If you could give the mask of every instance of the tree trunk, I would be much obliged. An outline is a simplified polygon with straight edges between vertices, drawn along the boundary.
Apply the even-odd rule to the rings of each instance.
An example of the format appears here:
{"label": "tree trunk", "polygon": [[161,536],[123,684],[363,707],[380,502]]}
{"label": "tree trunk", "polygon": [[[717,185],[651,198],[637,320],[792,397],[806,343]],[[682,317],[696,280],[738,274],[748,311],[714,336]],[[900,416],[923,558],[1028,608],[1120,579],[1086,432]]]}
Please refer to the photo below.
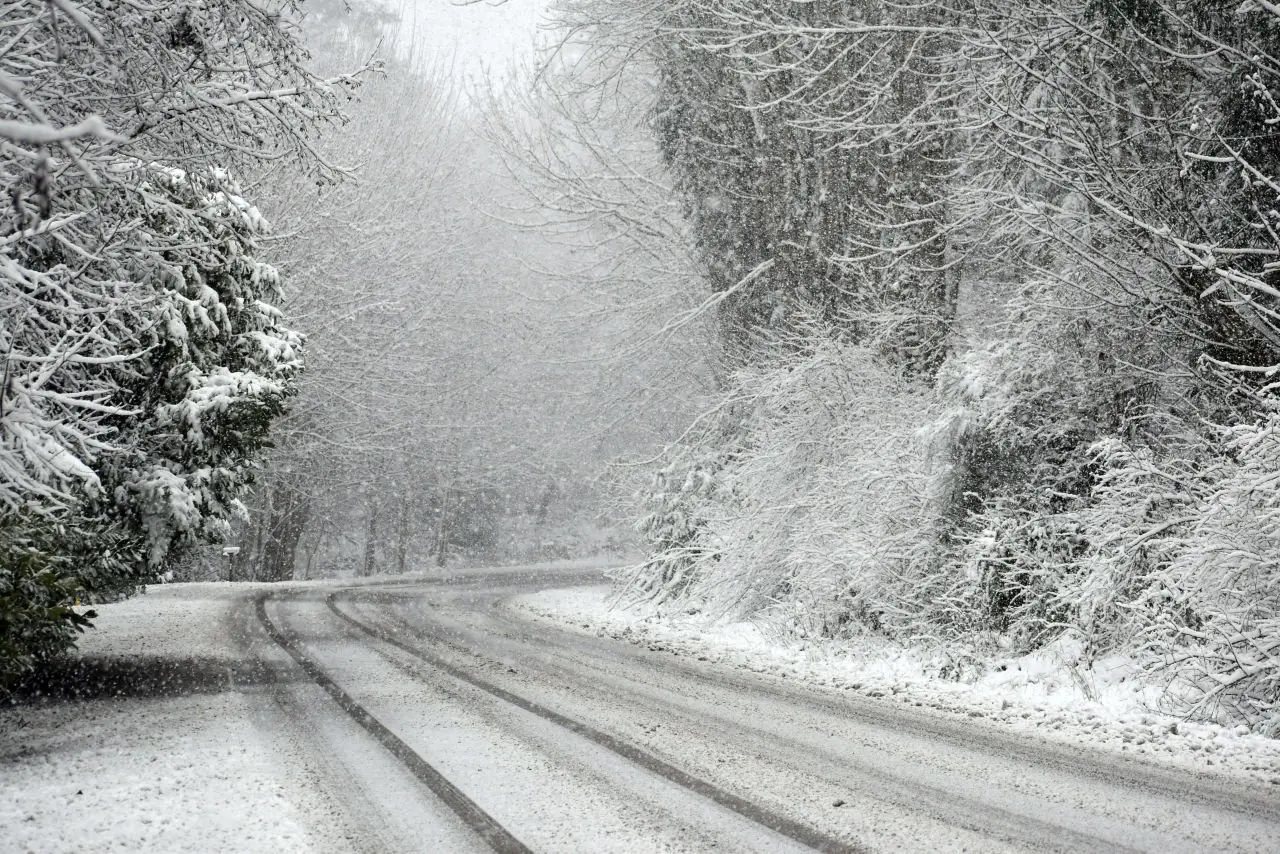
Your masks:
{"label": "tree trunk", "polygon": [[406,498],[399,503],[399,510],[397,520],[396,558],[397,572],[403,575],[407,570],[407,556],[411,530],[412,501]]}
{"label": "tree trunk", "polygon": [[368,515],[367,535],[362,574],[366,576],[374,575],[376,568],[376,556],[378,509],[377,504],[370,504]]}
{"label": "tree trunk", "polygon": [[262,549],[264,521],[269,512],[271,496],[270,489],[265,487],[256,491],[250,503],[248,520],[241,530],[238,552],[228,557],[228,581],[243,581],[252,580],[257,575],[255,566]]}
{"label": "tree trunk", "polygon": [[267,517],[267,534],[260,563],[262,580],[275,581],[291,579],[294,574],[298,544],[310,516],[310,502],[303,493],[289,486],[277,483]]}
{"label": "tree trunk", "polygon": [[449,510],[448,500],[449,496],[449,489],[445,488],[441,494],[438,528],[436,542],[436,566],[444,567],[447,560],[449,528],[447,523]]}

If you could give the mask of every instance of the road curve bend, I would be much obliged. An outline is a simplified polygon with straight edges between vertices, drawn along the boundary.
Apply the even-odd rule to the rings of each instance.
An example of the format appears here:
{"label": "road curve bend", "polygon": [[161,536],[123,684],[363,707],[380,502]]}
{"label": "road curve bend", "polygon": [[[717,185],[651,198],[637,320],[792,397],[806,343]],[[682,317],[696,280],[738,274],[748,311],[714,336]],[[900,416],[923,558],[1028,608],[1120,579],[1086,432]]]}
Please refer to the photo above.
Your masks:
{"label": "road curve bend", "polygon": [[[323,703],[358,726],[380,757],[417,781],[422,813],[465,828],[474,850],[594,852],[689,851],[1280,851],[1280,796],[1264,788],[1230,784],[1106,754],[1074,750],[948,717],[671,656],[615,640],[566,631],[502,605],[515,594],[603,581],[599,572],[532,570],[479,572],[328,590],[306,589],[258,597],[253,607],[264,632],[280,653],[272,666],[288,668],[312,688],[301,705]],[[415,850],[412,831],[383,837],[376,848]],[[403,785],[394,804],[380,805],[393,817],[411,808]]]}

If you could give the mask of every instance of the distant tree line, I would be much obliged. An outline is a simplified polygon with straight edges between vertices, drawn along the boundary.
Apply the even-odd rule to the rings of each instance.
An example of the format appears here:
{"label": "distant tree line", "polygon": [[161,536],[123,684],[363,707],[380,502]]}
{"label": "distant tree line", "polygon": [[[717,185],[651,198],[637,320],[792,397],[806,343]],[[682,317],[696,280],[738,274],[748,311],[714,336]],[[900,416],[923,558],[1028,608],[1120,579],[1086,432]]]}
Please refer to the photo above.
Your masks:
{"label": "distant tree line", "polygon": [[487,92],[466,94],[441,57],[425,55],[406,24],[375,3],[342,4],[308,1],[304,32],[321,74],[352,66],[378,44],[385,72],[362,86],[344,125],[324,134],[315,147],[325,161],[354,166],[352,179],[318,192],[313,180],[295,170],[272,170],[257,183],[264,211],[278,229],[261,252],[293,286],[280,304],[286,320],[307,333],[307,366],[289,410],[272,428],[273,442],[227,543],[240,549],[228,558],[215,545],[195,553],[174,568],[179,579],[273,580],[430,571],[462,562],[507,563],[594,554],[617,545],[611,524],[597,524],[606,462],[621,449],[648,440],[662,408],[633,402],[625,413],[613,402],[669,400],[669,386],[655,383],[631,356],[642,329],[665,323],[668,315],[615,293],[655,288],[652,270],[595,251],[596,236],[550,225],[558,200],[527,198],[533,185],[504,166],[503,159],[534,144],[483,126],[501,123],[535,136],[554,134],[553,120],[500,80]]}

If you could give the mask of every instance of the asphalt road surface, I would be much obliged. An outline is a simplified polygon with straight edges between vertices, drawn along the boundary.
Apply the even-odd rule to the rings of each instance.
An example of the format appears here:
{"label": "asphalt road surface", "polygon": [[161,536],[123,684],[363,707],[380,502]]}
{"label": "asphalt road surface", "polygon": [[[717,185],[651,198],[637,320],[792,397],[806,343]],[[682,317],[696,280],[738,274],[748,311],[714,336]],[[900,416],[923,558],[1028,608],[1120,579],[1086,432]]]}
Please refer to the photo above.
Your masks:
{"label": "asphalt road surface", "polygon": [[240,676],[242,690],[271,693],[271,725],[333,798],[352,850],[469,852],[828,851],[1280,851],[1280,794],[1259,786],[1238,786],[1082,749],[1070,749],[923,710],[746,673],[657,650],[560,629],[502,605],[513,594],[601,581],[600,574],[528,570],[466,574],[438,580],[257,595],[236,612],[253,666]]}

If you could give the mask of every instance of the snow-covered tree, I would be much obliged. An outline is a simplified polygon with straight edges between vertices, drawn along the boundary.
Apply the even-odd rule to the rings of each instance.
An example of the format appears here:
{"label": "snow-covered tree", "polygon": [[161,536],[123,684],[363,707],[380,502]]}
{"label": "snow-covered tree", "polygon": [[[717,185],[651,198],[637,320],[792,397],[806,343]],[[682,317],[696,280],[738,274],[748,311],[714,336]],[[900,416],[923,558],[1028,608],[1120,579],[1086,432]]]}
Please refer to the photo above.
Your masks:
{"label": "snow-covered tree", "polygon": [[[1271,2],[1203,3],[1178,0],[986,0],[957,7],[873,2],[744,4],[733,0],[674,0],[637,6],[585,0],[567,5],[582,21],[605,20],[659,71],[655,131],[675,175],[712,290],[723,296],[724,343],[739,359],[725,394],[669,453],[642,523],[656,552],[628,581],[654,598],[693,596],[748,612],[794,610],[792,626],[853,626],[908,637],[1033,648],[1067,631],[1080,633],[1090,654],[1120,648],[1165,671],[1180,707],[1275,731],[1276,679],[1273,515],[1275,374],[1278,365],[1276,127],[1280,18]],[[849,503],[877,468],[876,453],[894,458],[909,536]],[[846,429],[871,419],[881,426],[881,451],[844,442]],[[923,423],[914,452],[901,443],[912,405]]]}
{"label": "snow-covered tree", "polygon": [[233,177],[268,163],[291,163],[326,181],[337,173],[315,155],[310,137],[317,124],[336,118],[354,78],[322,80],[307,72],[291,23],[293,3],[265,5],[237,0],[185,0],[163,5],[113,1],[0,2],[0,88],[0,168],[10,201],[0,276],[0,511],[0,632],[4,673],[30,667],[34,656],[58,651],[83,621],[71,605],[110,599],[157,577],[175,553],[195,541],[224,534],[274,419],[282,412],[300,366],[300,337],[280,322],[276,272],[254,256],[266,224]]}
{"label": "snow-covered tree", "polygon": [[[563,546],[546,529],[574,514],[586,517],[594,461],[608,456],[595,448],[605,433],[593,393],[606,382],[593,362],[603,332],[578,315],[590,311],[590,298],[559,285],[556,270],[582,264],[569,250],[494,213],[516,191],[491,146],[470,127],[477,117],[460,106],[447,78],[406,47],[398,52],[392,40],[385,76],[366,85],[350,108],[352,122],[319,142],[328,158],[355,166],[352,181],[317,192],[312,182],[290,175],[269,178],[272,217],[282,230],[268,250],[286,277],[309,285],[291,292],[282,307],[288,318],[308,331],[308,369],[292,412],[277,426],[277,444],[255,489],[232,570],[236,578],[277,578],[300,574],[398,572],[461,558],[509,559]],[[313,43],[321,61],[339,64],[351,41],[317,36]],[[625,323],[625,314],[592,312],[601,323]]]}

